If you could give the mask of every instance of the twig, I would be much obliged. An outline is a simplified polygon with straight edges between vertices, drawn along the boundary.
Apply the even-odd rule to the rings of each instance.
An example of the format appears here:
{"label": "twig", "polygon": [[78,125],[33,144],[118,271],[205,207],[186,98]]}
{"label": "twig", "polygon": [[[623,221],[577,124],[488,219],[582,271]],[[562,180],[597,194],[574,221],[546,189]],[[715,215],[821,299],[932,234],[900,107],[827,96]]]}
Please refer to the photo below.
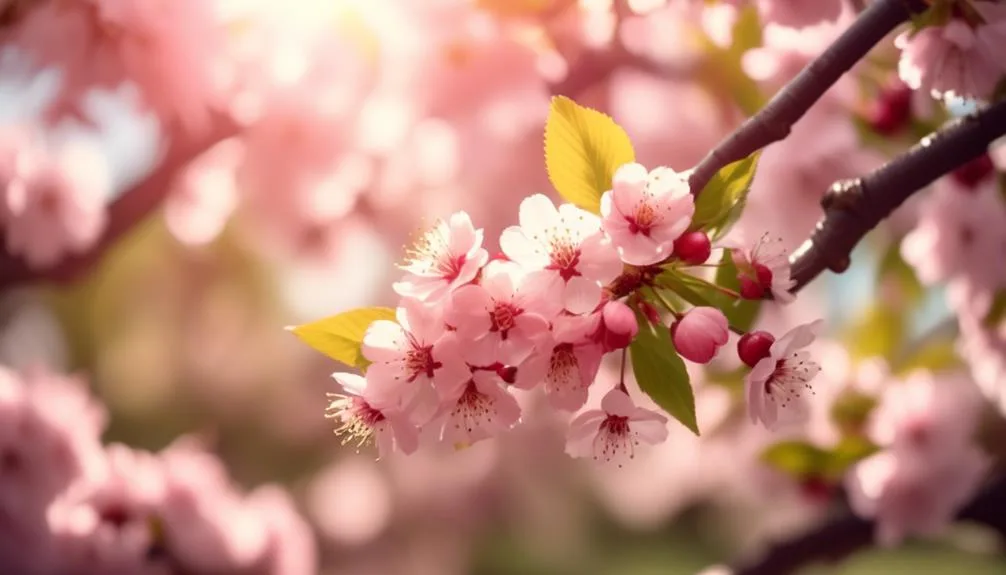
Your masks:
{"label": "twig", "polygon": [[109,207],[108,226],[96,245],[85,253],[68,256],[53,267],[45,269],[33,269],[22,259],[12,255],[1,248],[7,243],[0,232],[0,291],[35,281],[62,282],[71,281],[92,267],[118,240],[160,206],[170,190],[177,172],[189,162],[214,144],[236,133],[237,128],[228,123],[193,141],[174,140],[161,164],[141,182],[126,191]]}
{"label": "twig", "polygon": [[792,276],[796,283],[791,291],[797,291],[826,269],[840,273],[849,267],[851,250],[874,227],[913,194],[942,176],[986,152],[991,143],[1006,133],[1006,100],[963,118],[951,122],[927,137],[909,151],[862,178],[836,183],[822,200],[825,213],[810,237],[790,258]]}
{"label": "twig", "polygon": [[[733,575],[785,575],[797,572],[804,567],[815,563],[836,562],[845,558],[858,550],[871,545],[873,541],[874,523],[848,515],[826,524],[818,529],[772,547],[761,557],[754,561],[733,568]],[[1006,537],[1006,478],[1000,478],[985,489],[968,505],[959,512],[958,519],[980,523],[992,528]]]}
{"label": "twig", "polygon": [[876,0],[860,13],[852,25],[832,44],[800,72],[797,76],[775,95],[763,109],[743,123],[736,131],[721,142],[702,159],[691,174],[689,182],[692,193],[698,195],[719,170],[729,164],[742,159],[772,143],[784,139],[790,132],[792,127],[844,73],[849,70],[893,30],[908,19],[912,12],[923,10],[926,6],[917,0]]}

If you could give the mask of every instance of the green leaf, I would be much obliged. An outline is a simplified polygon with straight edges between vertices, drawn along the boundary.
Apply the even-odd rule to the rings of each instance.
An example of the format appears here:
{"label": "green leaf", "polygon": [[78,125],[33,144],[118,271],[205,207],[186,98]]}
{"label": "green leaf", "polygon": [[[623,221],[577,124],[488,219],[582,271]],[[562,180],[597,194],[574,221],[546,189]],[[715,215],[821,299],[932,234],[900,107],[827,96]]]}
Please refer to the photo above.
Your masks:
{"label": "green leaf", "polygon": [[841,392],[830,407],[830,418],[843,434],[848,435],[860,433],[864,430],[870,415],[877,404],[877,399],[869,395],[851,389]]}
{"label": "green leaf", "polygon": [[[762,304],[762,300],[753,300],[735,299],[726,297],[727,300],[732,300],[726,305],[720,308],[724,313],[732,326],[745,331],[749,331],[758,317]],[[738,279],[738,271],[729,252],[726,249],[716,274],[715,283],[739,293],[740,283]]]}
{"label": "green leaf", "polygon": [[749,190],[755,176],[760,150],[748,157],[728,165],[721,169],[708,183],[697,198],[693,220],[692,229],[712,230],[714,240],[727,231],[740,215],[743,210]]}
{"label": "green leaf", "polygon": [[639,333],[630,345],[629,350],[634,374],[639,388],[651,398],[655,403],[697,435],[699,431],[696,416],[695,400],[689,377],[684,364],[674,348],[668,329],[661,327],[655,327],[647,321],[643,315],[637,311],[637,317],[640,327]]}
{"label": "green leaf", "polygon": [[898,310],[882,305],[873,305],[851,325],[845,331],[844,340],[853,358],[860,359],[875,357],[880,357],[890,360],[894,359],[903,346],[907,329],[904,314]]}
{"label": "green leaf", "polygon": [[828,451],[803,441],[793,440],[776,443],[762,452],[760,460],[770,466],[798,479],[802,479],[810,476],[819,475],[827,468],[830,457]]}
{"label": "green leaf", "polygon": [[894,375],[903,376],[920,369],[935,372],[951,370],[961,367],[963,363],[956,350],[955,342],[951,339],[941,339],[928,342],[911,351],[908,355],[892,365],[892,371]]}
{"label": "green leaf", "polygon": [[916,305],[924,295],[925,290],[912,267],[902,258],[900,250],[900,242],[892,241],[881,258],[877,277],[878,285],[888,281],[894,281],[898,288],[899,300],[910,305]]}
{"label": "green leaf", "polygon": [[550,181],[557,191],[565,200],[594,213],[599,213],[601,195],[611,189],[612,176],[620,166],[636,161],[631,141],[625,131],[608,116],[595,110],[581,106],[565,96],[556,96],[552,100],[549,116],[545,128],[545,161]]}
{"label": "green leaf", "polygon": [[381,320],[395,321],[396,313],[394,309],[381,307],[355,309],[314,322],[292,327],[288,329],[311,347],[329,357],[350,366],[365,369],[369,363],[361,352],[361,345],[367,329],[374,321]]}
{"label": "green leaf", "polygon": [[761,453],[761,461],[780,471],[798,480],[816,477],[837,481],[851,466],[876,452],[878,447],[862,436],[848,436],[843,438],[832,448],[822,448],[807,442],[798,440],[783,441],[770,446]]}

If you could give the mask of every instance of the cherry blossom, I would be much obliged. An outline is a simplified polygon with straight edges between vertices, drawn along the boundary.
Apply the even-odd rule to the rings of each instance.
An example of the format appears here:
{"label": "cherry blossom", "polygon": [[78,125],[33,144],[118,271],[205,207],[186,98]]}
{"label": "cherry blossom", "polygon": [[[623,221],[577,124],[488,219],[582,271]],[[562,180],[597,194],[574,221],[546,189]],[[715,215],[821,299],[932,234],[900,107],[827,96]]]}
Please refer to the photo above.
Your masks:
{"label": "cherry blossom", "polygon": [[688,311],[672,324],[671,329],[672,340],[676,350],[683,358],[696,363],[705,364],[712,360],[721,346],[725,345],[729,338],[728,322],[723,312],[715,308],[702,306],[694,308]]}
{"label": "cherry blossom", "polygon": [[538,341],[547,333],[550,321],[562,310],[562,283],[560,278],[546,270],[526,271],[514,262],[494,261],[485,266],[479,285],[464,286],[453,294],[447,321],[455,327],[459,338],[466,341],[465,352],[466,360],[472,365],[487,366],[499,362],[505,365],[518,365],[530,355]]}
{"label": "cherry blossom", "polygon": [[602,346],[588,339],[588,330],[594,325],[590,318],[569,316],[557,318],[553,324],[553,329],[537,344],[535,352],[521,364],[516,375],[515,386],[526,390],[542,385],[552,407],[573,412],[581,408],[587,400],[589,387],[593,382],[600,367],[604,352]]}
{"label": "cherry blossom", "polygon": [[66,253],[82,253],[96,243],[106,224],[106,200],[110,192],[110,176],[105,159],[90,141],[81,139],[63,142],[53,153],[40,159],[18,185],[8,186],[3,194],[6,216],[6,247],[11,253],[23,256],[30,266],[37,268],[53,267]]}
{"label": "cherry blossom", "polygon": [[446,330],[442,308],[427,305],[405,297],[397,311],[397,321],[377,320],[368,327],[362,345],[362,354],[372,363],[367,372],[367,397],[379,406],[404,410],[416,419],[417,423],[424,423],[437,410],[438,400],[433,382],[450,387],[468,378],[468,370],[462,358],[460,342],[454,333]]}
{"label": "cherry blossom", "polygon": [[842,13],[843,5],[842,0],[757,0],[757,6],[760,12],[767,21],[783,26],[795,28],[801,28],[817,24],[826,21],[836,21]]}
{"label": "cherry blossom", "polygon": [[601,298],[601,286],[612,282],[622,272],[622,263],[610,240],[602,233],[600,218],[571,204],[562,204],[557,209],[545,195],[537,194],[523,200],[520,207],[520,225],[507,228],[500,237],[500,246],[509,259],[529,270],[546,269],[559,276],[565,283],[564,308],[572,313],[585,313],[595,310]]}
{"label": "cherry blossom", "polygon": [[790,275],[790,269],[786,251],[778,238],[773,238],[767,233],[761,236],[754,245],[730,250],[730,254],[737,269],[741,296],[750,299],[759,299],[768,291],[775,300],[781,303],[791,303],[795,297],[789,291],[795,284]]}
{"label": "cherry blossom", "polygon": [[384,408],[378,409],[367,398],[369,386],[366,379],[358,375],[346,373],[337,373],[332,376],[343,388],[346,394],[328,393],[330,403],[326,410],[326,417],[336,419],[339,423],[335,433],[344,437],[344,443],[354,442],[359,447],[372,441],[376,443],[381,457],[386,457],[396,449],[406,454],[411,453],[418,447],[418,432],[407,416],[393,409]]}
{"label": "cherry blossom", "polygon": [[822,322],[817,321],[795,327],[773,343],[768,356],[761,359],[745,378],[748,416],[754,424],[760,423],[772,431],[781,424],[795,422],[805,419],[808,414],[806,394],[813,393],[809,381],[815,377],[821,368],[803,348],[812,343]]}
{"label": "cherry blossom", "polygon": [[418,240],[410,252],[408,263],[401,267],[408,273],[403,280],[394,284],[395,291],[404,297],[414,297],[430,303],[438,302],[455,290],[473,280],[489,258],[488,252],[482,247],[483,231],[475,229],[469,216],[463,212],[454,213],[447,221],[441,221]]}
{"label": "cherry blossom", "polygon": [[665,441],[668,435],[667,418],[660,414],[634,405],[627,393],[615,387],[603,397],[600,409],[591,409],[580,414],[571,421],[567,439],[567,453],[574,457],[591,457],[595,460],[614,464],[620,467],[635,458],[637,448],[641,441],[651,444],[657,444]]}
{"label": "cherry blossom", "polygon": [[1003,58],[1003,46],[1006,39],[1006,16],[1001,7],[989,2],[975,2],[975,6],[987,19],[986,23],[974,27],[961,19],[952,19],[943,26],[930,26],[915,32],[903,32],[895,41],[902,52],[898,67],[900,77],[911,88],[930,92],[937,97],[956,96],[984,99],[990,96],[1000,78],[1006,75],[1006,62]]}
{"label": "cherry blossom", "polygon": [[445,405],[441,434],[442,440],[455,444],[469,444],[492,437],[511,428],[520,418],[521,410],[515,398],[506,390],[504,381],[494,371],[474,370],[468,380],[451,388],[444,388]]}
{"label": "cherry blossom", "polygon": [[668,168],[657,168],[649,173],[641,164],[626,164],[618,169],[613,177],[612,189],[604,193],[601,200],[602,227],[611,237],[624,262],[634,265],[647,265],[657,263],[671,255],[674,241],[685,232],[689,225],[694,211],[694,202],[685,178]]}

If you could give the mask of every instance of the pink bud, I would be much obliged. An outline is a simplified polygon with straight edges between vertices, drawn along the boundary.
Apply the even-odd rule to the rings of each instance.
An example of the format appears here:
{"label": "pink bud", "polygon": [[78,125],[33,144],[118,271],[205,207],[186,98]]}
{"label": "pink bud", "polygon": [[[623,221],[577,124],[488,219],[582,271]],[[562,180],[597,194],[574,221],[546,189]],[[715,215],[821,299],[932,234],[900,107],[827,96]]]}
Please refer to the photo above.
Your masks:
{"label": "pink bud", "polygon": [[692,265],[699,265],[705,263],[711,255],[711,244],[707,235],[700,231],[694,231],[692,232],[687,232],[675,240],[673,248],[676,257],[686,263]]}
{"label": "pink bud", "polygon": [[604,352],[609,352],[627,347],[638,332],[639,327],[634,312],[627,305],[617,300],[606,302],[601,312],[601,320],[596,331],[592,335],[592,340],[601,344]]}
{"label": "pink bud", "polygon": [[738,342],[738,354],[741,360],[748,366],[753,367],[762,359],[770,355],[770,349],[775,340],[774,336],[767,332],[763,331],[753,331],[742,336]]}
{"label": "pink bud", "polygon": [[706,364],[716,355],[719,348],[728,341],[729,335],[727,319],[721,311],[712,307],[696,307],[687,312],[671,326],[671,335],[675,348],[682,357],[695,363]]}

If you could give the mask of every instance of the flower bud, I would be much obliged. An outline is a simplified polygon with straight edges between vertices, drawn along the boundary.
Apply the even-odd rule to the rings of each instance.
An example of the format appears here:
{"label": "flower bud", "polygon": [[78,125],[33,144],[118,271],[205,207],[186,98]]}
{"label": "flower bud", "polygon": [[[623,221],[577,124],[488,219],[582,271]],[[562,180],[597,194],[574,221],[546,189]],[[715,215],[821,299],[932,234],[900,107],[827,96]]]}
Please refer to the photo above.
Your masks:
{"label": "flower bud", "polygon": [[964,164],[952,172],[952,176],[955,181],[969,190],[973,189],[994,173],[995,167],[991,157],[986,153]]}
{"label": "flower bud", "polygon": [[634,312],[625,304],[617,300],[613,300],[606,303],[602,309],[600,323],[590,339],[601,344],[604,352],[609,352],[627,347],[638,333],[639,327]]}
{"label": "flower bud", "polygon": [[741,274],[738,278],[740,286],[739,292],[742,298],[752,300],[760,299],[764,297],[765,293],[771,289],[773,277],[772,271],[766,266],[756,262],[753,266],[754,274]]}
{"label": "flower bud", "polygon": [[728,323],[724,314],[718,309],[711,307],[696,307],[687,312],[671,326],[671,337],[674,345],[679,354],[684,358],[695,363],[705,364],[712,360],[719,348],[727,342],[729,337]]}
{"label": "flower bud", "polygon": [[762,359],[770,355],[770,349],[775,340],[774,336],[767,332],[763,331],[753,331],[742,336],[738,342],[738,354],[741,360],[748,366],[753,367]]}
{"label": "flower bud", "polygon": [[711,244],[707,235],[700,231],[694,231],[692,232],[687,232],[678,238],[674,243],[673,248],[675,256],[682,261],[690,265],[699,265],[705,263],[711,255]]}
{"label": "flower bud", "polygon": [[902,85],[886,90],[881,94],[867,118],[868,123],[875,132],[884,135],[894,135],[906,127],[911,119],[912,111],[911,102],[913,91],[906,86]]}

